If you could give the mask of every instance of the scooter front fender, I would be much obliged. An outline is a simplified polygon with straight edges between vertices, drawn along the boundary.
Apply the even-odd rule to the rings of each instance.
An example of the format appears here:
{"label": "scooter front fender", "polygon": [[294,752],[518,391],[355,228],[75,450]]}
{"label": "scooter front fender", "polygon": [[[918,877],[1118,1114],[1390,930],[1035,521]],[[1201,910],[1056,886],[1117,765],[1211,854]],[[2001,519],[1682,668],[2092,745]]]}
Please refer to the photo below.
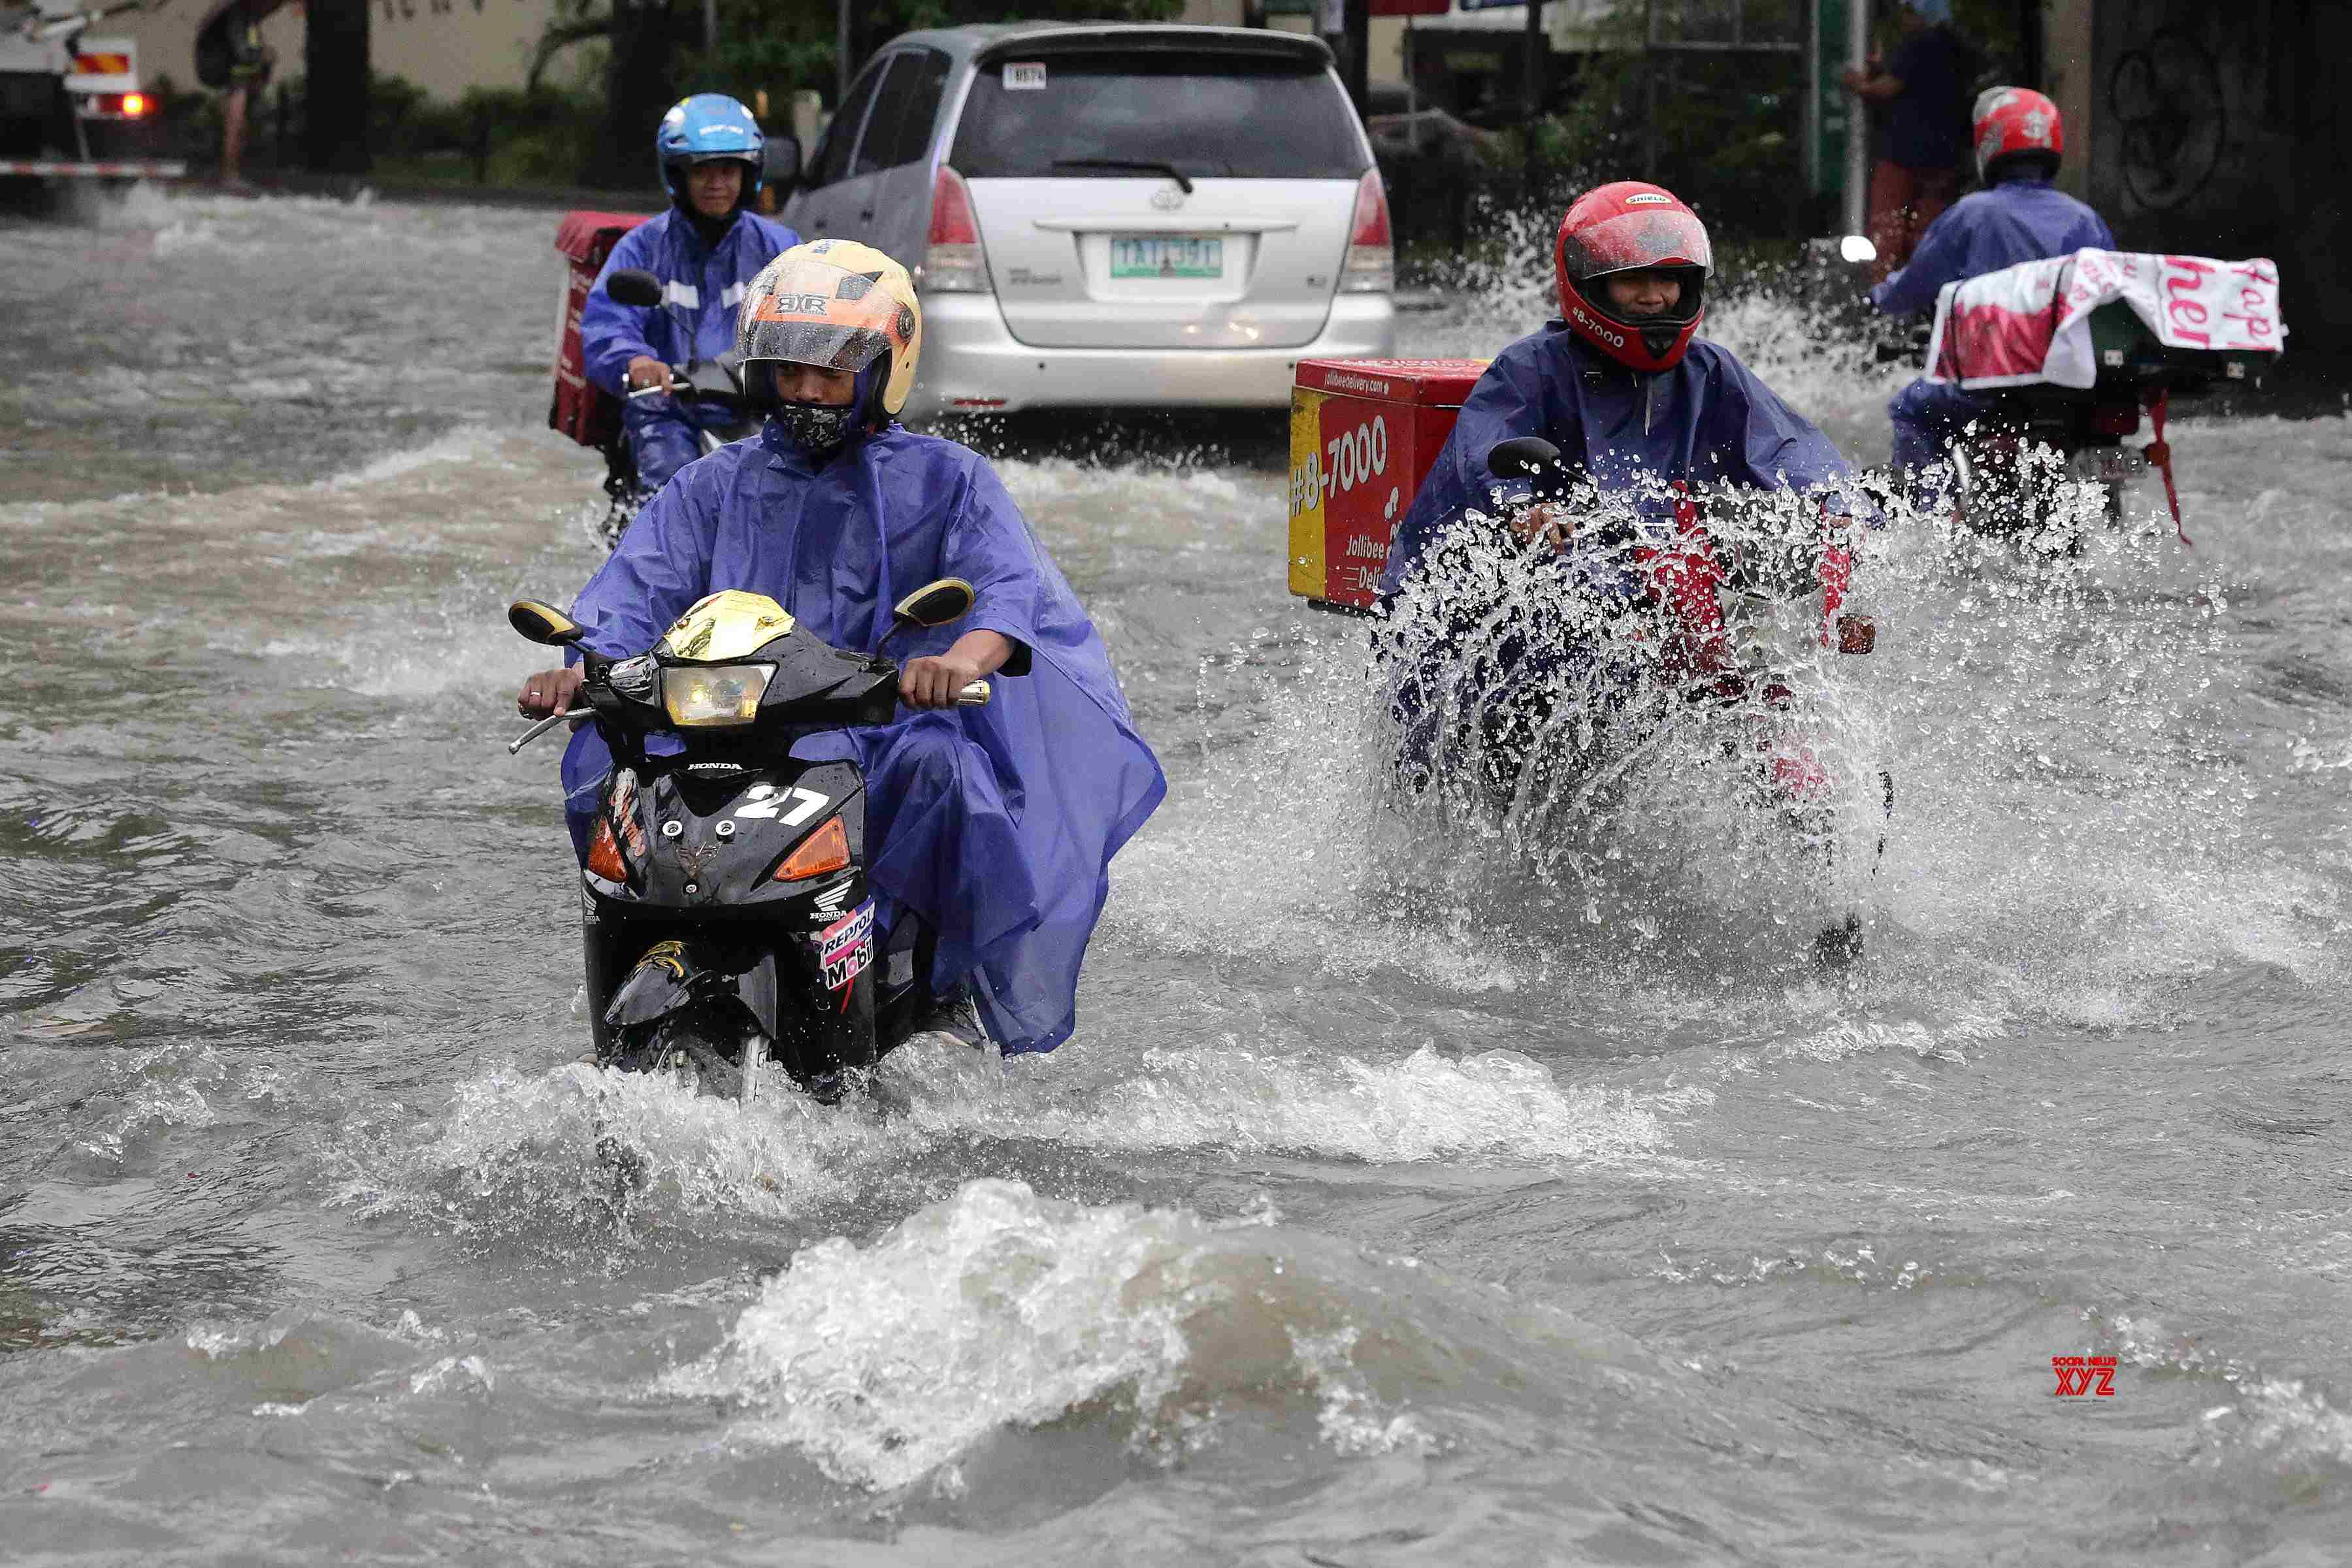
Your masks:
{"label": "scooter front fender", "polygon": [[698,982],[712,967],[684,942],[666,941],[648,950],[616,991],[603,1017],[607,1028],[621,1029],[649,1023],[688,1005],[695,997]]}

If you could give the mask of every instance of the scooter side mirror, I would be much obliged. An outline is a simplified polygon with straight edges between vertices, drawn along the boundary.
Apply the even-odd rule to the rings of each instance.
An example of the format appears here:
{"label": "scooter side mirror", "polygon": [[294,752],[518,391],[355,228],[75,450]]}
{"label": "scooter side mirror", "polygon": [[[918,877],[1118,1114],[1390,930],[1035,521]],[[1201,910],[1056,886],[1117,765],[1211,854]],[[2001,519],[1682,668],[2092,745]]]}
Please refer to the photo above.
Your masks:
{"label": "scooter side mirror", "polygon": [[942,578],[918,589],[900,601],[893,610],[894,622],[899,626],[929,628],[949,625],[967,614],[977,597],[971,584],[958,578]]}
{"label": "scooter side mirror", "polygon": [[1486,465],[1490,472],[1500,478],[1540,479],[1553,473],[1559,464],[1560,451],[1554,444],[1537,437],[1522,437],[1501,441],[1487,453]]}
{"label": "scooter side mirror", "polygon": [[1877,260],[1877,250],[1873,241],[1862,235],[1846,235],[1839,242],[1839,253],[1842,259],[1851,265],[1869,264]]}
{"label": "scooter side mirror", "polygon": [[607,292],[615,302],[627,306],[644,308],[657,307],[662,303],[664,293],[662,282],[650,271],[641,268],[623,268],[614,272],[604,280]]}
{"label": "scooter side mirror", "polygon": [[510,626],[525,638],[542,645],[561,647],[574,643],[585,636],[585,629],[562,613],[541,602],[522,599],[511,605],[508,613]]}

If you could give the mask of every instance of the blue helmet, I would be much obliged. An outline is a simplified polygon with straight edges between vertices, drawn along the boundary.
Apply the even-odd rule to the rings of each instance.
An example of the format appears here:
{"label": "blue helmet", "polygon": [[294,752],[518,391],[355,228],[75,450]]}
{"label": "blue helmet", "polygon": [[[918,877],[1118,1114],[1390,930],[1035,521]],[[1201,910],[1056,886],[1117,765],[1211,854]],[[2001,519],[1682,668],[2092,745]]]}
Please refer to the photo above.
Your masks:
{"label": "blue helmet", "polygon": [[665,114],[656,131],[656,152],[662,182],[674,200],[683,206],[688,202],[683,176],[687,167],[717,159],[733,159],[749,164],[739,205],[749,205],[760,188],[762,177],[765,140],[752,111],[740,102],[723,94],[698,94],[681,100]]}

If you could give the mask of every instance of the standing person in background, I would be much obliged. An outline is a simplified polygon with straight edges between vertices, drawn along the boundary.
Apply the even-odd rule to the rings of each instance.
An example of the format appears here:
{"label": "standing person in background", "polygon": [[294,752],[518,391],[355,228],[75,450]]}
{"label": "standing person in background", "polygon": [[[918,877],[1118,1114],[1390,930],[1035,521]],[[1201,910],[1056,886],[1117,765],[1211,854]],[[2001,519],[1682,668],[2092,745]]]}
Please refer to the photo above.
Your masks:
{"label": "standing person in background", "polygon": [[1957,199],[1968,139],[1970,50],[1951,26],[1951,0],[1903,0],[1896,12],[1901,37],[1889,61],[1843,73],[1847,90],[1878,108],[1874,132],[1874,163],[1868,195],[1870,237],[1878,250],[1872,280],[1878,283],[1903,266],[1928,226]]}
{"label": "standing person in background", "polygon": [[199,31],[194,50],[197,75],[202,85],[223,92],[223,137],[218,181],[225,189],[241,194],[251,189],[241,173],[252,102],[270,80],[276,55],[261,38],[261,24],[283,0],[232,0],[210,18]]}

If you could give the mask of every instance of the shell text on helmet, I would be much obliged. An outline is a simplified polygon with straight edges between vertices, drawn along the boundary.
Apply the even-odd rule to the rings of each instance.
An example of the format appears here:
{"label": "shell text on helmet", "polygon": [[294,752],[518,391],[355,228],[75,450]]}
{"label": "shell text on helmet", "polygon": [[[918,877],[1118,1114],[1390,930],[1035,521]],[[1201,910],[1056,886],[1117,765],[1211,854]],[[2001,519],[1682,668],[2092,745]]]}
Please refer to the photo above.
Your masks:
{"label": "shell text on helmet", "polygon": [[1626,205],[1671,205],[1673,198],[1664,195],[1654,193],[1642,193],[1630,195],[1624,198]]}

